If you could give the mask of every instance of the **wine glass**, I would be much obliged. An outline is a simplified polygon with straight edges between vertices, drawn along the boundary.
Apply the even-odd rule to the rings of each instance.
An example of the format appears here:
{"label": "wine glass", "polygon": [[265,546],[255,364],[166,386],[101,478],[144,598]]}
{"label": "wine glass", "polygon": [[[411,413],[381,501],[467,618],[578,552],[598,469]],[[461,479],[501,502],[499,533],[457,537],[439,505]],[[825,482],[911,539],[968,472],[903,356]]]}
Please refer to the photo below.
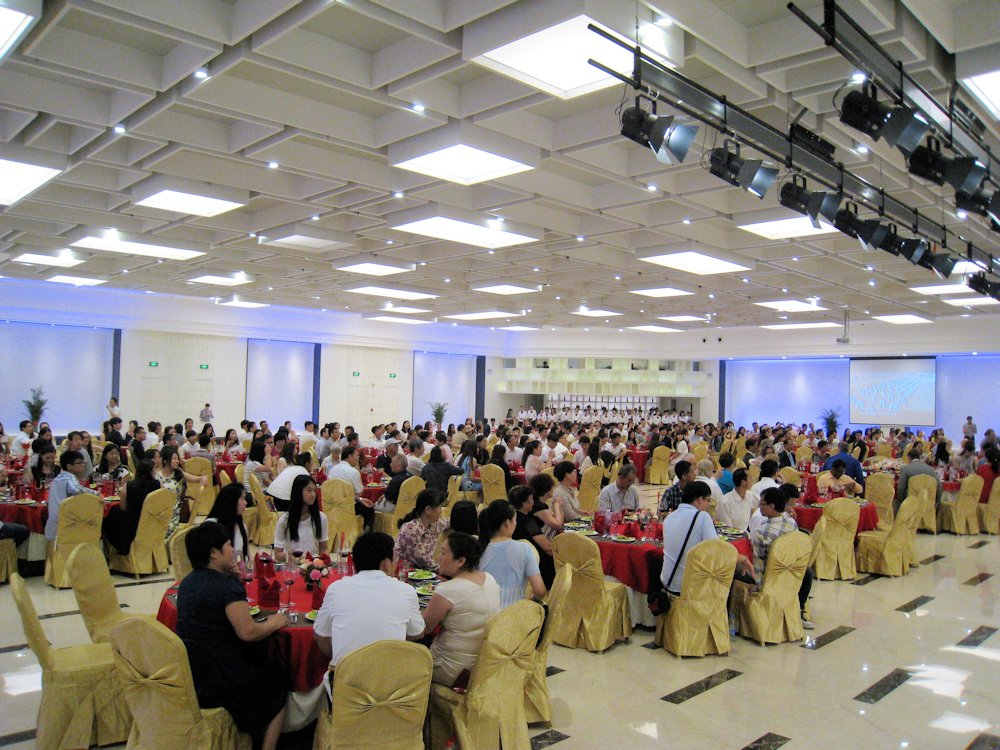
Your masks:
{"label": "wine glass", "polygon": [[298,566],[293,563],[285,563],[282,570],[281,577],[284,583],[287,594],[287,600],[286,611],[291,611],[291,590],[298,576]]}

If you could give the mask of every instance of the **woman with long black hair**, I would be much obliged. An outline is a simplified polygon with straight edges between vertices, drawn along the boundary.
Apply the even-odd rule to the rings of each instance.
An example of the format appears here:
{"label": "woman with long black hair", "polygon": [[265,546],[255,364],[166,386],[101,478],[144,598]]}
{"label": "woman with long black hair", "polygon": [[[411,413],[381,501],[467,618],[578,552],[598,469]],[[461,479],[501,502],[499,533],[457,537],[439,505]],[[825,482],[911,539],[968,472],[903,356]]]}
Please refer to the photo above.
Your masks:
{"label": "woman with long black hair", "polygon": [[161,488],[160,482],[155,475],[154,461],[143,458],[136,467],[137,473],[136,477],[127,483],[121,496],[121,502],[118,508],[112,508],[102,524],[102,534],[105,540],[115,548],[121,555],[127,555],[136,535],[143,504],[149,494]]}
{"label": "woman with long black hair", "polygon": [[245,559],[249,558],[249,546],[248,537],[243,519],[243,514],[246,508],[245,492],[241,485],[233,483],[222,488],[217,497],[206,520],[217,522],[226,529],[232,541],[234,551]]}
{"label": "woman with long black hair", "polygon": [[326,515],[320,511],[316,503],[317,495],[317,487],[309,475],[300,475],[295,478],[291,489],[289,511],[280,516],[276,525],[274,545],[275,551],[275,559],[280,562],[285,560],[288,553],[310,553],[315,556],[327,552],[328,532],[328,521]]}

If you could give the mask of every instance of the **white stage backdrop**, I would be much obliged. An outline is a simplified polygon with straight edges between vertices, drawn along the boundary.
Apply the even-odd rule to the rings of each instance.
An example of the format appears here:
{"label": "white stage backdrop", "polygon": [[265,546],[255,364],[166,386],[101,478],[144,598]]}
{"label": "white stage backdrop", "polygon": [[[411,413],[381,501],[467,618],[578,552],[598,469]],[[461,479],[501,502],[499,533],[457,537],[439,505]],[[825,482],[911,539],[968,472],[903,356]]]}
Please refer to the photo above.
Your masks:
{"label": "white stage backdrop", "polygon": [[272,433],[286,420],[291,420],[295,429],[301,432],[304,421],[312,419],[313,407],[314,360],[314,344],[273,340],[249,339],[247,343],[247,381],[246,412],[247,418],[258,423],[262,420],[267,420]]}
{"label": "white stage backdrop", "polygon": [[413,420],[415,424],[433,420],[431,402],[448,403],[444,424],[452,423],[463,424],[466,418],[474,416],[475,398],[476,357],[469,355],[456,355],[428,352],[413,352]]}

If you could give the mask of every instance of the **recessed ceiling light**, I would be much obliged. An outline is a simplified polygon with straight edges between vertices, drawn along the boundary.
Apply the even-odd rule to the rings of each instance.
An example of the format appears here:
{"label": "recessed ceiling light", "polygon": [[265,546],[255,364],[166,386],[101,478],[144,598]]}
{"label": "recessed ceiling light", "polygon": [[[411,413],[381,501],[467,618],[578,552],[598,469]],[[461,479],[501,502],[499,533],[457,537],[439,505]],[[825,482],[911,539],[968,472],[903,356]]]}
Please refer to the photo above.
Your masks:
{"label": "recessed ceiling light", "polygon": [[591,309],[583,307],[582,308],[572,313],[573,314],[588,317],[603,317],[620,316],[622,313],[601,309]]}
{"label": "recessed ceiling light", "polygon": [[111,229],[99,234],[86,229],[77,240],[70,242],[71,246],[89,249],[163,259],[183,261],[204,255],[203,251],[190,250],[168,245],[157,244],[145,235],[121,232]]}
{"label": "recessed ceiling light", "polygon": [[502,318],[519,317],[521,314],[494,310],[488,311],[448,315],[443,316],[452,319],[470,321],[484,320],[491,319]]}
{"label": "recessed ceiling light", "polygon": [[662,298],[680,296],[688,296],[694,293],[672,287],[656,287],[641,289],[629,290],[629,292],[638,295],[656,298]]}
{"label": "recessed ceiling light", "polygon": [[376,286],[364,286],[351,289],[346,289],[345,291],[358,294],[364,294],[374,296],[386,297],[392,299],[416,300],[429,299],[436,299],[437,295],[430,294],[406,290],[393,289]]}
{"label": "recessed ceiling light", "polygon": [[856,145],[855,149],[859,154],[864,155],[868,154],[870,150],[865,144],[860,144],[860,143]]}
{"label": "recessed ceiling light", "polygon": [[113,133],[120,135],[124,135],[126,132],[126,128],[123,124],[118,124],[113,127]]}
{"label": "recessed ceiling light", "polygon": [[541,291],[541,285],[525,286],[510,284],[497,283],[486,285],[473,285],[471,290],[475,291],[503,295],[514,295]]}
{"label": "recessed ceiling light", "polygon": [[222,305],[249,309],[268,307],[269,304],[252,302],[241,300],[234,295],[232,299],[226,302],[221,303]]}
{"label": "recessed ceiling light", "polygon": [[269,169],[276,169],[280,166],[278,162],[276,161],[270,161],[267,165]]}
{"label": "recessed ceiling light", "polygon": [[66,275],[56,275],[47,279],[47,281],[59,283],[69,284],[77,286],[95,286],[105,283],[106,279],[91,278]]}
{"label": "recessed ceiling light", "polygon": [[579,242],[584,242],[586,238],[585,236],[579,235],[575,239]]}
{"label": "recessed ceiling light", "polygon": [[705,322],[706,318],[702,316],[687,315],[662,316],[658,316],[660,320],[665,320],[671,322]]}
{"label": "recessed ceiling light", "polygon": [[777,240],[826,234],[837,233],[837,229],[826,222],[820,221],[820,228],[814,227],[809,217],[805,216],[740,225],[738,228],[768,239]]}
{"label": "recessed ceiling light", "polygon": [[681,332],[681,329],[672,328],[653,324],[645,324],[643,325],[631,326],[627,327],[632,330],[660,333]]}
{"label": "recessed ceiling light", "polygon": [[438,204],[428,204],[418,208],[389,215],[387,219],[390,227],[397,230],[480,247],[494,249],[532,242],[542,239],[542,231],[510,222],[505,222],[501,225],[494,220],[476,213]]}
{"label": "recessed ceiling light", "polygon": [[139,184],[131,192],[133,202],[138,205],[177,213],[210,217],[245,206],[249,201],[249,192],[219,186],[215,186],[191,180],[181,180],[158,175]]}
{"label": "recessed ceiling light", "polygon": [[432,321],[423,320],[414,318],[405,318],[386,315],[375,315],[373,316],[364,316],[365,319],[374,321],[395,323],[411,325],[419,325],[431,323]]}
{"label": "recessed ceiling light", "polygon": [[377,276],[386,276],[415,270],[415,264],[403,261],[398,261],[372,255],[356,255],[334,261],[333,268],[342,271]]}
{"label": "recessed ceiling light", "polygon": [[957,298],[951,298],[942,300],[950,305],[957,306],[982,306],[1000,304],[1000,301],[990,297],[978,296],[977,297]]}
{"label": "recessed ceiling light", "polygon": [[967,219],[968,215],[966,209],[958,208],[955,213],[956,218],[963,220]]}
{"label": "recessed ceiling light", "polygon": [[518,325],[512,325],[510,326],[504,326],[500,327],[500,330],[503,330],[519,332],[531,331],[540,330],[540,328],[532,326]]}
{"label": "recessed ceiling light", "polygon": [[784,312],[798,312],[821,311],[828,309],[816,305],[812,303],[795,300],[773,300],[775,301],[760,302],[752,303],[756,305]]}
{"label": "recessed ceiling light", "polygon": [[243,273],[238,273],[231,276],[205,275],[190,279],[191,282],[196,283],[217,285],[224,286],[236,286],[252,282],[254,278]]}
{"label": "recessed ceiling light", "polygon": [[912,314],[896,314],[890,315],[873,316],[873,319],[889,323],[900,325],[931,323],[931,320]]}
{"label": "recessed ceiling light", "polygon": [[202,67],[194,71],[193,77],[199,80],[206,80],[210,78],[207,68]]}
{"label": "recessed ceiling light", "polygon": [[995,119],[1000,120],[1000,69],[995,71],[963,79],[963,82],[969,89],[991,113]]}
{"label": "recessed ceiling light", "polygon": [[37,189],[59,174],[63,170],[53,167],[0,158],[0,205],[12,205]]}
{"label": "recessed ceiling light", "polygon": [[419,103],[413,103],[411,108],[414,112],[421,113],[425,112],[425,106]]}
{"label": "recessed ceiling light", "polygon": [[641,257],[642,261],[655,264],[698,275],[707,275],[751,270],[749,267],[733,262],[692,250]]}
{"label": "recessed ceiling light", "polygon": [[460,184],[470,185],[533,169],[532,167],[498,155],[461,144],[458,144],[426,155],[393,165],[394,166]]}
{"label": "recessed ceiling light", "polygon": [[654,184],[648,184],[646,188],[647,190],[651,192],[655,192],[657,190],[657,186]]}
{"label": "recessed ceiling light", "polygon": [[395,314],[397,313],[402,314],[418,314],[430,312],[431,311],[427,309],[398,305],[394,305],[391,303],[387,303],[385,307],[385,311],[390,311]]}
{"label": "recessed ceiling light", "polygon": [[299,222],[277,227],[269,231],[268,235],[258,237],[258,243],[274,246],[317,252],[323,252],[331,250],[352,247],[356,241],[354,233],[329,230],[312,223]]}
{"label": "recessed ceiling light", "polygon": [[876,287],[877,283],[876,279],[873,278],[868,281],[868,285],[872,287]]}
{"label": "recessed ceiling light", "polygon": [[788,323],[765,325],[758,326],[761,328],[772,330],[814,329],[815,328],[838,328],[842,325],[834,322],[813,322],[811,323]]}
{"label": "recessed ceiling light", "polygon": [[320,217],[318,214],[317,215],[313,215],[311,218],[312,221],[319,221]]}
{"label": "recessed ceiling light", "polygon": [[910,291],[925,295],[933,295],[964,294],[972,293],[973,290],[963,283],[954,283],[950,284],[946,284],[912,287]]}
{"label": "recessed ceiling light", "polygon": [[48,255],[33,253],[24,253],[14,258],[13,261],[28,264],[61,267],[66,268],[75,266],[84,263],[85,260],[79,258],[69,251],[64,251],[56,255]]}
{"label": "recessed ceiling light", "polygon": [[686,225],[690,225],[691,224],[691,220],[688,218],[684,218],[682,221],[682,223]]}

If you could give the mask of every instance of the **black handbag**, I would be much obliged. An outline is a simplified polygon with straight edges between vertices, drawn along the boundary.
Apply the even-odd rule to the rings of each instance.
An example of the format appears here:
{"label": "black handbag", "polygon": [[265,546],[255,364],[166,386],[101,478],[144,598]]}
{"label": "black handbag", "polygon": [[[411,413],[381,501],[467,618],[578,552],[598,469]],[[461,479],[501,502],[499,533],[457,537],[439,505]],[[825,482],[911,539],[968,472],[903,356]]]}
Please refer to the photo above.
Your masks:
{"label": "black handbag", "polygon": [[668,589],[675,575],[681,559],[683,559],[683,554],[700,512],[701,511],[697,511],[693,519],[685,537],[679,554],[668,579],[666,587],[663,587],[647,595],[647,605],[651,613],[655,616],[666,615],[669,610],[671,605],[671,601]]}

